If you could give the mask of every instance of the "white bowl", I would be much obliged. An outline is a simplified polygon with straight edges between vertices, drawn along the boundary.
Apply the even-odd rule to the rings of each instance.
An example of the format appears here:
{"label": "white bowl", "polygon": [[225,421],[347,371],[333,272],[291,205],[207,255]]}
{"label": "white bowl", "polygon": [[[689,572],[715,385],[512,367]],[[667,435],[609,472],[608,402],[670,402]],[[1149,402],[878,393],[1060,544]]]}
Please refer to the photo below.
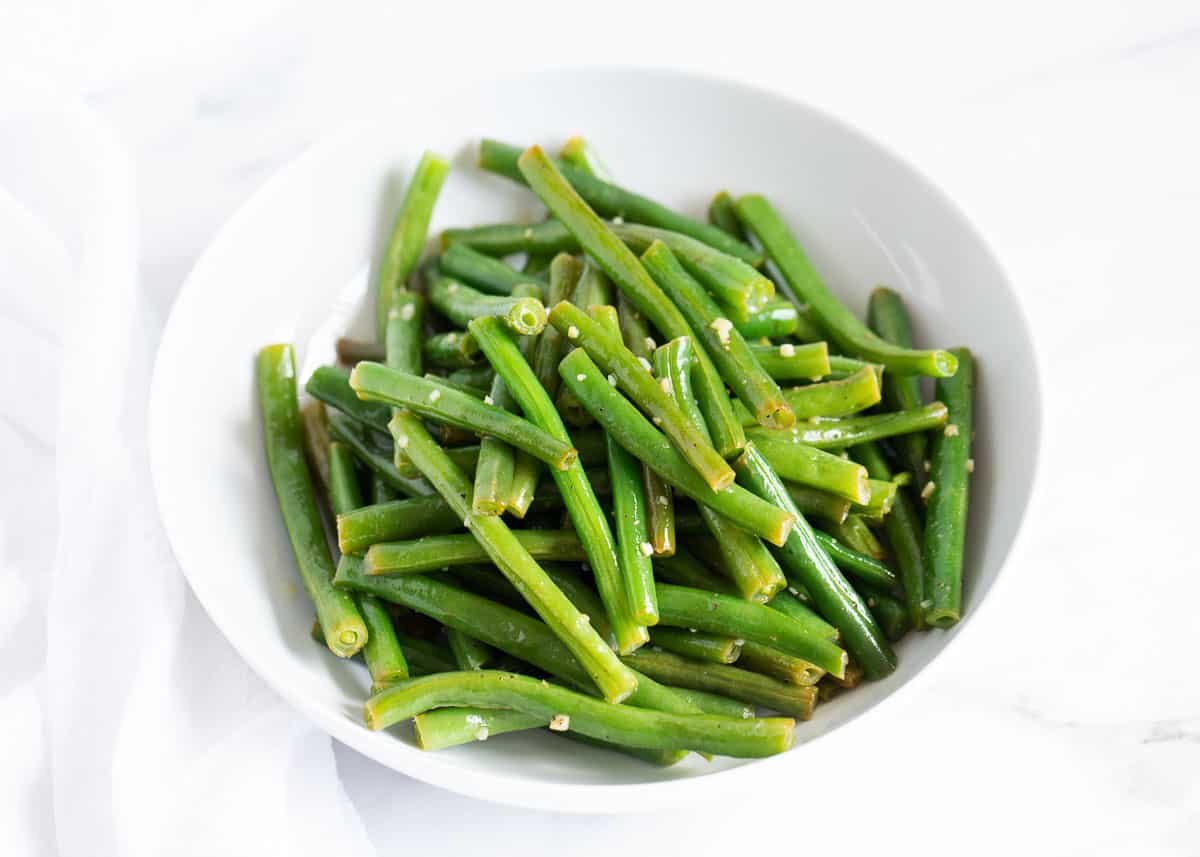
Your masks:
{"label": "white bowl", "polygon": [[[1028,328],[1001,268],[963,214],[940,192],[884,148],[831,117],[793,101],[743,86],[662,71],[577,70],[534,75],[400,104],[314,148],[276,176],[237,213],[197,264],[179,295],[162,339],[150,401],[150,446],[157,497],[171,544],[197,596],[218,626],[263,679],[333,736],[393,769],[463,794],[535,808],[605,812],[679,804],[746,787],[768,766],[803,766],[834,757],[855,730],[847,727],[922,671],[972,620],[1000,571],[1017,535],[1032,487],[1040,432],[1040,393]],[[899,646],[900,666],[894,675],[819,707],[813,721],[799,725],[797,746],[787,754],[759,761],[690,759],[667,770],[532,732],[435,753],[417,750],[408,726],[373,734],[360,721],[368,681],[361,666],[339,661],[309,639],[312,609],[300,587],[265,466],[252,373],[253,355],[266,342],[296,342],[302,376],[331,358],[337,335],[368,332],[367,283],[405,179],[426,147],[456,157],[431,228],[536,218],[542,210],[530,193],[473,167],[475,144],[482,135],[523,143],[557,144],[577,132],[593,142],[621,183],[700,216],[714,191],[763,192],[781,209],[831,288],[860,313],[873,286],[890,284],[908,299],[921,343],[972,346],[981,365],[963,622],[953,631],[912,634]]]}

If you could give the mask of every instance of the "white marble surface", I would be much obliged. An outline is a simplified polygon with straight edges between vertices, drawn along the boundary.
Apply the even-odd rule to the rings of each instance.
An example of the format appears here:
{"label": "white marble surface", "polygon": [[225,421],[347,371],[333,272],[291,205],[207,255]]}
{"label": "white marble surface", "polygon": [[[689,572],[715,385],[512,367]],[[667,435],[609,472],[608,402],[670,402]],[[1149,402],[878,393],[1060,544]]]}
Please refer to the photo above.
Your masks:
{"label": "white marble surface", "polygon": [[[423,786],[339,747],[337,768],[379,854],[442,848],[441,853],[600,854],[631,846],[647,853],[881,852],[915,854],[961,847],[974,854],[1200,855],[1200,686],[1194,665],[1200,568],[1189,543],[1188,429],[1200,415],[1194,393],[1200,324],[1195,233],[1200,217],[1200,13],[1189,4],[1079,3],[993,6],[917,2],[854,10],[821,5],[740,2],[709,15],[672,4],[607,3],[602,14],[575,15],[561,3],[400,5],[215,3],[192,9],[173,3],[52,3],[16,8],[0,35],[7,55],[36,57],[45,76],[81,93],[122,135],[135,157],[141,213],[142,275],[163,320],[190,265],[232,210],[291,157],[344,122],[383,107],[390,94],[409,86],[451,86],[497,69],[580,63],[671,65],[752,81],[827,108],[895,147],[959,202],[991,241],[1028,310],[1044,370],[1047,421],[1043,473],[1023,542],[979,621],[882,720],[862,730],[861,755],[817,782],[769,781],[738,805],[617,818],[567,817],[487,805]],[[1141,420],[1155,420],[1151,437],[1129,429]]]}

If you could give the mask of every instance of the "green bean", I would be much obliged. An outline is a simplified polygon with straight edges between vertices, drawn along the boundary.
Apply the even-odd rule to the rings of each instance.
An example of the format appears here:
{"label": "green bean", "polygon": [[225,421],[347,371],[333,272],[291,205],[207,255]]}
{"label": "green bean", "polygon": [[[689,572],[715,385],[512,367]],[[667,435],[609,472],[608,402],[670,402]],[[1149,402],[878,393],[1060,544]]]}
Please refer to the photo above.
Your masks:
{"label": "green bean", "polygon": [[414,679],[370,697],[364,708],[365,723],[377,731],[431,709],[451,705],[503,706],[548,719],[552,729],[573,729],[589,737],[617,744],[667,750],[679,748],[738,757],[761,757],[781,752],[792,746],[794,721],[789,718],[756,718],[743,721],[709,715],[676,715],[625,706],[614,706],[531,677],[493,671],[451,673]]}
{"label": "green bean", "polygon": [[356,363],[363,360],[368,360],[376,362],[384,362],[386,355],[386,345],[382,342],[359,340],[347,337],[341,337],[336,340],[335,349],[337,361],[351,367]]}
{"label": "green bean", "polygon": [[[562,333],[550,324],[542,333],[530,361],[538,381],[552,400],[557,393],[559,385],[557,367],[565,348],[566,344]],[[549,288],[547,294],[547,302],[551,307],[572,297],[583,271],[583,266],[578,258],[561,252],[551,263]]]}
{"label": "green bean", "polygon": [[878,623],[883,630],[889,641],[894,642],[900,639],[913,627],[906,606],[897,599],[886,593],[867,589],[865,596],[867,605]]}
{"label": "green bean", "polygon": [[836,523],[842,523],[849,513],[852,505],[851,501],[821,490],[787,482],[787,491],[800,513],[806,516],[815,516]]}
{"label": "green bean", "polygon": [[[326,418],[330,434],[333,438],[347,445],[361,462],[369,468],[373,476],[378,478],[406,497],[417,497],[432,494],[433,488],[418,475],[412,478],[402,474],[395,465],[390,455],[382,452],[366,438],[360,425],[338,413],[329,413]],[[372,491],[372,500],[377,494],[377,490],[373,484]]]}
{"label": "green bean", "polygon": [[871,331],[837,300],[821,281],[794,237],[770,203],[760,195],[743,196],[734,204],[740,220],[755,236],[773,262],[779,267],[792,290],[808,304],[820,325],[843,351],[883,365],[899,374],[922,374],[938,377],[953,376],[957,363],[954,355],[946,351],[917,351],[890,344]]}
{"label": "green bean", "polygon": [[350,657],[367,643],[368,629],[352,598],[332,587],[334,569],[321,520],[311,476],[304,456],[299,409],[297,400],[293,350],[290,344],[265,346],[258,354],[256,371],[266,456],[279,507],[303,585],[314,605],[329,649],[339,657]]}
{"label": "green bean", "polygon": [[448,162],[432,152],[424,152],[409,183],[378,270],[376,306],[376,338],[382,342],[385,338],[388,312],[392,305],[393,293],[401,288],[415,267],[424,247],[428,227],[436,201],[450,167]]}
{"label": "green bean", "polygon": [[[547,726],[550,721],[514,710],[474,707],[448,707],[425,712],[414,717],[414,729],[419,746],[424,750],[437,750],[469,743],[512,732]],[[618,751],[655,764],[669,766],[686,757],[688,751],[655,750],[627,747],[594,740],[572,732],[556,733],[580,742]]]}
{"label": "green bean", "polygon": [[647,368],[624,345],[619,336],[607,330],[576,307],[564,302],[551,308],[550,323],[577,344],[638,404],[671,439],[676,448],[713,491],[720,491],[734,480],[734,472],[708,441],[705,433],[688,419],[674,400],[658,383]]}
{"label": "green bean", "polygon": [[746,322],[756,313],[764,309],[775,294],[773,282],[751,266],[736,258],[727,255],[701,242],[675,232],[642,225],[613,223],[612,230],[633,252],[642,254],[656,242],[661,242],[698,282],[700,292],[726,309],[715,312],[717,317],[727,317],[734,321]]}
{"label": "green bean", "polygon": [[643,492],[642,469],[639,462],[610,437],[608,451],[608,465],[613,494],[613,509],[619,562],[625,584],[626,594],[635,620],[641,625],[657,625],[658,615],[651,558],[654,550],[649,538],[647,522],[647,498]]}
{"label": "green bean", "polygon": [[861,516],[851,513],[843,523],[837,524],[826,523],[829,534],[846,547],[859,553],[880,560],[886,558],[886,553],[883,547],[866,522]]}
{"label": "green bean", "polygon": [[855,504],[852,508],[852,513],[875,525],[881,524],[893,508],[897,493],[897,483],[890,481],[876,480],[868,478],[869,500],[864,504]]}
{"label": "green bean", "polygon": [[414,718],[414,730],[418,745],[422,750],[433,751],[481,740],[512,732],[547,726],[549,720],[510,709],[452,707],[437,709],[418,714]]}
{"label": "green bean", "polygon": [[[905,490],[899,490],[890,514],[885,517],[884,524],[890,546],[900,571],[905,603],[911,625],[918,630],[925,628],[923,601],[925,570],[922,552],[922,525],[915,505]],[[865,443],[852,448],[852,457],[866,467],[870,476],[877,479],[892,479],[892,472],[879,447],[873,443]]]}
{"label": "green bean", "polygon": [[[698,510],[706,528],[714,538],[726,572],[743,598],[765,602],[786,585],[786,580],[776,561],[764,544],[755,536],[741,529],[728,519],[703,504]],[[655,367],[661,382],[668,388],[689,420],[707,437],[707,429],[693,399],[690,378],[693,365],[691,340],[685,336],[672,340],[655,351]]]}
{"label": "green bean", "polygon": [[[357,600],[359,610],[367,629],[367,641],[361,650],[372,680],[373,692],[409,677],[408,665],[396,636],[391,617],[384,605],[372,595],[362,595]],[[353,455],[349,448],[337,442],[331,442],[329,449],[330,479],[329,484],[329,498],[334,516],[348,513],[362,506],[363,502]]]}
{"label": "green bean", "polygon": [[837,628],[818,615],[807,603],[811,599],[806,590],[793,586],[787,590],[781,591],[768,603],[769,607],[811,628],[816,632],[835,642],[840,641],[840,633]]}
{"label": "green bean", "polygon": [[300,411],[301,427],[306,459],[311,473],[316,477],[319,484],[323,489],[327,489],[329,482],[329,473],[328,450],[330,439],[328,430],[324,403],[320,401],[313,401],[306,404]]}
{"label": "green bean", "polygon": [[[777,338],[796,334],[799,323],[797,310],[791,302],[781,297],[777,297],[767,302],[764,308],[750,315],[746,320],[739,322],[735,321],[735,326],[747,341],[761,337]],[[810,339],[800,338],[805,341],[815,342],[820,336]]]}
{"label": "green bean", "polygon": [[[796,308],[797,312],[796,326],[791,335],[801,342],[808,343],[820,341],[824,341],[828,338],[815,319],[814,315],[808,305],[806,304]],[[862,363],[865,361],[856,361]]]}
{"label": "green bean", "polygon": [[580,248],[579,240],[558,220],[550,219],[536,224],[503,223],[464,228],[446,229],[441,236],[442,246],[446,249],[459,243],[491,256],[503,256],[522,252],[531,254],[552,255],[564,252],[577,252]]}
{"label": "green bean", "polygon": [[481,352],[473,337],[460,331],[451,331],[432,335],[424,339],[422,343],[423,358],[427,364],[437,368],[454,370],[477,367],[483,360]]}
{"label": "green bean", "polygon": [[672,653],[697,660],[711,663],[730,664],[738,660],[744,641],[733,637],[688,631],[680,628],[660,627],[651,632],[651,644]]}
{"label": "green bean", "polygon": [[385,341],[385,355],[386,365],[396,370],[420,375],[422,369],[421,334],[424,311],[424,299],[421,295],[407,291],[398,291],[392,297],[392,305],[388,312]]}
{"label": "green bean", "polygon": [[[674,495],[671,487],[647,465],[640,463],[642,479],[642,492],[644,496],[648,537],[654,556],[670,556],[676,548]],[[630,351],[640,358],[650,360],[656,345],[644,318],[622,292],[618,299],[618,318],[623,342]]]}
{"label": "green bean", "polygon": [[799,419],[841,417],[856,413],[879,403],[881,396],[878,376],[867,366],[840,380],[833,380],[790,389],[785,394],[788,402]]}
{"label": "green bean", "polygon": [[733,207],[733,199],[727,191],[722,190],[717,193],[710,202],[708,209],[708,219],[710,224],[719,228],[735,239],[742,240],[742,230]]}
{"label": "green bean", "polygon": [[545,563],[543,566],[547,574],[579,610],[589,616],[598,633],[615,648],[615,637],[598,593],[577,575],[570,564]]}
{"label": "green bean", "polygon": [[754,414],[760,424],[775,428],[786,428],[795,423],[795,417],[774,380],[764,371],[739,333],[716,304],[683,269],[665,244],[656,242],[642,255],[642,263],[658,284],[676,304],[711,357],[721,376],[739,398]]}
{"label": "green bean", "polygon": [[899,581],[895,573],[878,559],[851,549],[823,531],[813,531],[816,541],[842,571],[858,580],[880,588],[889,589],[896,587]]}
{"label": "green bean", "polygon": [[314,398],[334,408],[363,425],[382,432],[387,432],[387,424],[391,416],[391,409],[376,402],[370,402],[360,399],[350,385],[348,373],[332,366],[319,366],[311,375],[305,385],[305,391]]}
{"label": "green bean", "polygon": [[[649,639],[645,628],[636,622],[626,595],[617,557],[615,539],[582,465],[577,462],[565,470],[550,470],[562,497],[572,523],[584,547],[621,652],[632,651]],[[556,410],[510,336],[497,322],[479,318],[472,326],[492,365],[503,379],[523,412],[533,423],[563,442],[569,442],[569,437]]]}
{"label": "green bean", "polygon": [[[602,271],[592,263],[585,262],[581,275],[569,300],[571,304],[586,312],[592,305],[612,303],[612,287]],[[582,407],[571,391],[559,388],[555,401],[556,407],[566,423],[579,428],[590,426],[594,421],[593,417]],[[566,342],[568,351],[574,347],[574,343]],[[559,334],[563,336],[563,331],[559,329]]]}
{"label": "green bean", "polygon": [[740,479],[760,496],[776,504],[782,509],[795,515],[796,521],[787,542],[776,554],[789,578],[804,587],[822,616],[838,629],[849,652],[867,671],[872,678],[882,678],[895,670],[895,655],[862,600],[817,542],[808,523],[798,512],[781,480],[754,445],[750,444],[746,452],[736,463]]}
{"label": "green bean", "polygon": [[[910,318],[899,294],[881,286],[873,291],[868,301],[868,324],[881,338],[898,346],[912,348],[914,343]],[[898,411],[920,409],[922,402],[919,380],[916,376],[889,373],[883,380],[883,400],[888,408]],[[914,432],[898,440],[896,445],[906,469],[911,472],[918,489],[923,487],[926,477],[923,465],[927,457],[928,437],[922,432]]]}
{"label": "green bean", "polygon": [[[871,414],[832,419],[819,418],[814,421],[798,423],[791,431],[798,442],[821,449],[834,450],[891,437],[902,437],[913,432],[923,432],[944,426],[948,417],[947,409],[942,402],[934,402],[914,410]],[[746,423],[753,419],[748,413]]]}
{"label": "green bean", "polygon": [[776,472],[784,479],[820,489],[860,504],[869,502],[870,494],[866,470],[862,466],[833,454],[802,443],[793,430],[751,432],[749,436],[761,454]]}
{"label": "green bean", "polygon": [[531,297],[499,296],[486,294],[442,275],[433,281],[429,295],[430,303],[448,319],[459,326],[466,327],[473,318],[493,316],[500,318],[516,333],[524,335],[533,335],[541,332],[546,322],[546,310],[539,299]]}
{"label": "green bean", "polygon": [[846,662],[846,653],[826,637],[801,623],[763,605],[720,594],[660,582],[657,586],[661,621],[662,625],[690,628],[762,643],[802,658],[836,675],[842,675]]}
{"label": "green bean", "polygon": [[[384,600],[400,604],[440,622],[445,626],[464,631],[490,645],[586,692],[594,692],[595,686],[574,655],[546,624],[533,617],[430,576],[370,577],[362,572],[361,561],[353,557],[343,557],[336,579],[338,585],[373,594]],[[644,676],[638,676],[637,688],[626,702],[631,705],[682,714],[697,713],[701,710],[683,695]]]}
{"label": "green bean", "polygon": [[430,495],[392,501],[388,503],[367,506],[337,515],[336,525],[339,547],[342,553],[360,555],[373,544],[405,540],[430,535],[454,532],[461,527],[461,520],[438,495]]}
{"label": "green bean", "polygon": [[937,397],[947,404],[949,420],[942,432],[936,433],[931,441],[931,475],[922,492],[927,504],[923,549],[925,568],[925,621],[934,627],[949,628],[961,617],[962,568],[968,507],[968,484],[973,462],[970,456],[973,428],[973,401],[975,382],[975,360],[966,347],[952,351],[959,360],[959,372],[952,378],[940,380],[936,388]]}
{"label": "green bean", "polygon": [[600,160],[594,150],[582,137],[576,136],[567,140],[560,151],[560,160],[565,164],[581,172],[603,181],[609,181],[610,173]]}
{"label": "green bean", "polygon": [[790,684],[738,667],[696,661],[663,651],[644,650],[627,657],[627,661],[641,671],[658,680],[718,693],[766,707],[803,720],[810,720],[817,701],[817,688]]}
{"label": "green bean", "polygon": [[677,695],[691,703],[707,714],[738,719],[749,719],[755,717],[755,711],[754,706],[720,694],[677,686],[665,686]]}
{"label": "green bean", "polygon": [[447,247],[440,258],[439,267],[445,275],[489,294],[500,296],[511,295],[515,286],[532,283],[541,286],[545,285],[544,280],[525,272],[516,271],[503,262],[460,243]]}
{"label": "green bean", "polygon": [[495,652],[490,647],[469,635],[455,629],[447,629],[447,639],[452,654],[459,670],[480,670],[495,659]]}
{"label": "green bean", "polygon": [[756,643],[748,642],[743,645],[738,662],[739,667],[763,675],[797,686],[806,687],[814,685],[825,675],[825,671],[802,659],[794,657],[771,647]]}
{"label": "green bean", "polygon": [[576,459],[575,449],[567,442],[552,436],[527,420],[433,381],[396,372],[378,364],[366,362],[357,365],[351,374],[350,385],[360,396],[403,407],[457,427],[497,437],[545,462],[555,469],[567,469]]}
{"label": "green bean", "polygon": [[735,486],[714,492],[674,448],[666,437],[653,428],[645,418],[605,380],[603,375],[582,348],[565,357],[560,366],[560,376],[609,433],[614,435],[623,447],[684,494],[714,509],[744,529],[774,544],[786,543],[793,516]]}
{"label": "green bean", "polygon": [[[409,541],[379,543],[371,546],[364,555],[364,570],[367,575],[420,573],[465,564],[485,562],[491,554],[469,532],[427,536]],[[584,561],[587,556],[579,539],[572,530],[521,530],[513,533],[514,538],[527,553],[536,560],[567,561]]]}
{"label": "green bean", "polygon": [[481,397],[489,392],[494,375],[491,367],[486,365],[471,368],[457,369],[451,372],[442,381],[463,388],[468,387],[477,391]]}
{"label": "green bean", "polygon": [[[512,450],[512,474],[508,482],[508,490],[501,498],[506,511],[514,517],[523,519],[534,500],[543,467],[537,458],[519,450]],[[501,403],[507,410],[516,411],[517,404],[501,381],[491,393],[494,403]],[[520,349],[523,356],[529,360],[541,335],[521,337]],[[514,294],[533,294],[538,287],[526,284],[514,287]],[[481,441],[481,447],[487,446],[488,440]]]}
{"label": "green bean", "polygon": [[398,446],[405,448],[411,459],[456,513],[461,514],[468,529],[485,549],[491,559],[546,623],[579,660],[605,697],[611,701],[619,701],[637,689],[637,680],[618,660],[596,631],[553,583],[500,518],[474,515],[470,512],[470,484],[464,474],[449,460],[412,415],[401,412],[393,417],[391,428]]}
{"label": "green bean", "polygon": [[[579,243],[637,309],[668,338],[692,334],[685,318],[639,263],[636,257],[578,195],[539,148],[534,147],[522,157],[522,169],[531,187],[561,222],[579,239]],[[744,436],[732,413],[732,407],[720,378],[707,353],[697,347],[698,373],[697,394],[717,451],[725,457],[735,454],[744,445]]]}
{"label": "green bean", "polygon": [[816,342],[808,344],[752,345],[748,347],[763,370],[774,379],[780,381],[793,380],[807,380],[827,376],[830,370],[828,348],[826,342]]}
{"label": "green bean", "polygon": [[[575,192],[601,215],[670,230],[683,234],[754,266],[762,264],[762,253],[717,228],[685,216],[649,199],[564,164],[559,170]],[[520,162],[523,154],[520,148],[485,139],[480,144],[480,165],[485,169],[529,185],[540,196],[537,185]],[[540,153],[540,147],[531,147],[526,153],[535,149]],[[547,157],[546,164],[553,166]]]}

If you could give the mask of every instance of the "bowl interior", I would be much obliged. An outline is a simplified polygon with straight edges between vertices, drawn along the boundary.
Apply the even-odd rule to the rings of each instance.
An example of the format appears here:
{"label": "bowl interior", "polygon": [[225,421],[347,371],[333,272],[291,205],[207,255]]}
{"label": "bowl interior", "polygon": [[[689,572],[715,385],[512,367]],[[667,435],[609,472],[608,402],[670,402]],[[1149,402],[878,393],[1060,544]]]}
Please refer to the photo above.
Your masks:
{"label": "bowl interior", "polygon": [[[237,215],[201,259],[181,292],[162,341],[151,400],[151,446],[156,490],[172,546],[193,588],[217,624],[262,677],[337,738],[397,770],[465,793],[534,806],[570,809],[572,789],[619,796],[592,806],[681,801],[701,781],[733,781],[732,769],[795,762],[810,742],[836,740],[831,733],[876,705],[924,668],[960,631],[911,635],[900,646],[900,668],[893,676],[820,707],[814,720],[799,727],[797,748],[783,758],[758,762],[689,760],[668,770],[537,734],[519,734],[435,754],[418,751],[407,728],[376,734],[361,727],[360,712],[368,681],[360,665],[338,661],[308,638],[312,612],[298,581],[265,468],[252,375],[252,356],[264,343],[295,341],[302,377],[332,356],[337,335],[368,332],[367,284],[406,177],[426,147],[454,156],[456,166],[438,204],[433,227],[540,218],[542,209],[530,193],[473,167],[474,146],[480,136],[555,145],[570,134],[583,133],[595,144],[620,182],[700,216],[714,191],[763,192],[782,210],[830,287],[860,313],[873,286],[887,283],[907,297],[923,344],[972,346],[980,363],[978,422],[965,591],[967,623],[990,589],[1014,540],[1031,489],[1040,417],[1037,380],[1027,327],[1001,269],[961,213],[928,183],[883,149],[830,117],[790,101],[735,85],[654,71],[575,71],[494,83],[390,111],[389,118],[350,130],[312,151],[282,172]],[[999,431],[997,417],[1021,412],[1024,432]]]}

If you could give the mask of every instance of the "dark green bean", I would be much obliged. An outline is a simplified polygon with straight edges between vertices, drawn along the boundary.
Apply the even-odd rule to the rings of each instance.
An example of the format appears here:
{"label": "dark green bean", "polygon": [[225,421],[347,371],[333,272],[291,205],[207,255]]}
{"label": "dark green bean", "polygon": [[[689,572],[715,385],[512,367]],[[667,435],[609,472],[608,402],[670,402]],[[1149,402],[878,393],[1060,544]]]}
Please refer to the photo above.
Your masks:
{"label": "dark green bean", "polygon": [[732,637],[692,631],[664,626],[654,629],[651,633],[651,644],[672,653],[697,660],[711,663],[730,664],[738,660],[744,641]]}

